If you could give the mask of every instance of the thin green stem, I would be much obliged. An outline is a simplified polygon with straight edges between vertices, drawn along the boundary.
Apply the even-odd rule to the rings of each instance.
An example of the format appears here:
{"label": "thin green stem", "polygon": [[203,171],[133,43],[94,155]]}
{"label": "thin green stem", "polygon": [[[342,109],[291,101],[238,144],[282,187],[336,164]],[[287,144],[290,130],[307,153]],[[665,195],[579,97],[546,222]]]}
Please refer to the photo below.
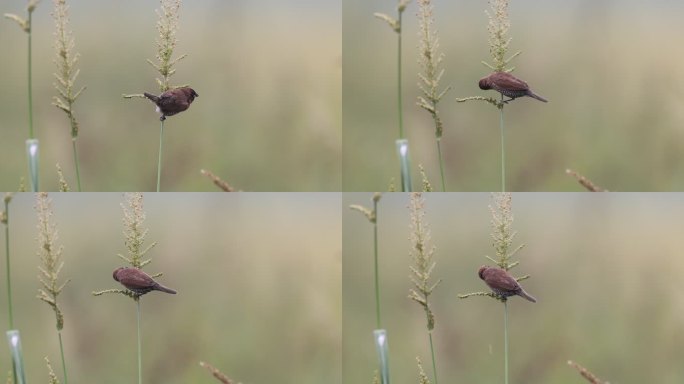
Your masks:
{"label": "thin green stem", "polygon": [[373,198],[375,219],[374,224],[374,261],[375,283],[376,309],[376,329],[381,329],[381,322],[380,299],[379,274],[378,255],[378,247],[377,224],[377,200]]}
{"label": "thin green stem", "polygon": [[398,102],[399,133],[399,138],[402,139],[404,138],[403,122],[403,108],[402,85],[402,16],[403,12],[399,11],[398,14],[398,23],[399,27],[398,36],[398,40],[397,69],[398,67],[397,76]]}
{"label": "thin green stem", "polygon": [[509,368],[509,353],[508,330],[508,320],[507,301],[504,301],[504,335],[505,341],[504,339],[505,349],[504,353],[505,359],[505,384],[508,384],[509,380],[508,381],[509,374],[508,376]]}
{"label": "thin green stem", "polygon": [[82,191],[81,186],[80,176],[79,163],[77,149],[76,140],[77,140],[74,136],[72,139],[73,156],[74,158],[75,168],[77,180],[78,191],[80,192]]}
{"label": "thin green stem", "polygon": [[[505,146],[504,123],[504,112],[503,105],[500,109],[500,124],[501,146],[501,178],[502,192],[506,192],[505,183]],[[501,97],[503,103],[503,93]]]}
{"label": "thin green stem", "polygon": [[433,375],[435,384],[438,384],[436,362],[433,344],[432,331],[429,331],[429,335],[430,347],[432,357]]}
{"label": "thin green stem", "polygon": [[439,161],[440,171],[442,190],[442,192],[446,192],[443,161],[441,147],[441,137],[440,137],[435,141],[437,141],[437,145]]}
{"label": "thin green stem", "polygon": [[137,311],[137,339],[138,361],[138,384],[142,384],[142,366],[141,339],[140,316],[141,318],[140,303],[140,299],[138,298],[136,299]]}
{"label": "thin green stem", "polygon": [[32,12],[28,12],[28,24],[29,28],[28,33],[28,102],[29,124],[29,138],[34,139],[33,119],[32,86],[32,28],[33,30],[32,21]]}
{"label": "thin green stem", "polygon": [[160,192],[160,186],[161,168],[162,156],[163,140],[164,124],[164,120],[161,120],[160,131],[159,147],[158,164],[157,185],[157,192]]}
{"label": "thin green stem", "polygon": [[5,229],[6,245],[5,249],[6,253],[6,277],[7,285],[8,307],[9,325],[9,329],[14,329],[13,322],[13,316],[12,295],[11,284],[10,261],[10,248],[9,225],[9,202],[5,198],[5,210],[6,218]]}
{"label": "thin green stem", "polygon": [[66,365],[64,356],[64,352],[61,331],[58,331],[59,340],[61,357],[62,361],[62,365],[64,377],[64,384],[68,384],[68,379]]}

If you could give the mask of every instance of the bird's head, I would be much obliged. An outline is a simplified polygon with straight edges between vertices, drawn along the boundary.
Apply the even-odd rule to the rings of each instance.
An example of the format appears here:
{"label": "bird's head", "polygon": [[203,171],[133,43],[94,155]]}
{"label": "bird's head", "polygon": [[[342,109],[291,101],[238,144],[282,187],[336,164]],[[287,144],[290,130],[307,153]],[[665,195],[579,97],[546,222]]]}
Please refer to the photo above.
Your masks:
{"label": "bird's head", "polygon": [[199,96],[195,91],[194,89],[187,87],[182,89],[184,90],[184,94],[185,93],[189,103],[191,103],[195,98]]}
{"label": "bird's head", "polygon": [[125,267],[119,267],[121,268],[117,268],[113,273],[113,279],[118,282],[119,281],[118,274],[122,271],[126,269]]}
{"label": "bird's head", "polygon": [[487,269],[491,268],[485,265],[484,265],[480,267],[478,271],[478,275],[480,278],[480,279],[484,280],[484,273]]}
{"label": "bird's head", "polygon": [[491,85],[489,80],[489,76],[488,76],[479,80],[479,88],[483,90],[487,90],[491,89]]}

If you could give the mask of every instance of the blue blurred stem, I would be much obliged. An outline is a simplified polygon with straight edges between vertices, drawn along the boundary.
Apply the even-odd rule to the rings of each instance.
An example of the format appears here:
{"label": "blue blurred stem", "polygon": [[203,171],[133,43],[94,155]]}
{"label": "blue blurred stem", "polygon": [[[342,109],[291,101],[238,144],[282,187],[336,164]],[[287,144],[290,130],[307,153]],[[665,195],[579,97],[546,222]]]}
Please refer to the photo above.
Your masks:
{"label": "blue blurred stem", "polygon": [[6,332],[8,342],[12,357],[13,363],[13,371],[14,379],[13,383],[18,384],[24,384],[26,383],[23,363],[23,359],[20,334],[18,330],[10,330]]}
{"label": "blue blurred stem", "polygon": [[389,376],[388,347],[387,334],[386,330],[382,329],[375,329],[373,333],[380,365],[381,381],[382,384],[390,384]]}
{"label": "blue blurred stem", "polygon": [[26,140],[26,147],[27,155],[29,166],[29,172],[31,183],[31,187],[33,192],[39,192],[39,143],[38,139],[33,138]]}
{"label": "blue blurred stem", "polygon": [[400,159],[402,191],[405,192],[412,192],[412,186],[410,168],[409,144],[407,139],[400,139],[396,141],[396,148]]}

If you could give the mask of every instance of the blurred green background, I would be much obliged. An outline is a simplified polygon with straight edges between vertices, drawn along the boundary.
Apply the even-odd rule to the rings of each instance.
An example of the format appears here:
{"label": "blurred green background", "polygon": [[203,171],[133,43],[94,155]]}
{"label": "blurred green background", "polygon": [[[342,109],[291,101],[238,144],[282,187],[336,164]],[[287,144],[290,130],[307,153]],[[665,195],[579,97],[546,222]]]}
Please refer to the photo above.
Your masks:
{"label": "blurred green background", "polygon": [[[165,128],[162,191],[217,191],[216,187],[199,171],[207,168],[237,188],[248,191],[340,191],[341,109],[341,22],[339,0],[298,0],[283,2],[268,0],[246,1],[194,0],[183,2],[180,14],[179,44],[174,57],[185,53],[189,56],[178,64],[173,84],[189,84],[201,95],[188,111],[169,119]],[[158,92],[157,73],[145,60],[155,58],[157,33],[155,25],[160,1],[109,1],[69,0],[76,50],[81,53],[79,84],[89,87],[75,105],[76,115],[81,125],[79,140],[82,185],[85,191],[155,190],[159,139],[159,122],[152,103],[141,99],[125,100],[120,96],[125,93]],[[58,190],[55,163],[60,163],[72,187],[76,187],[68,122],[63,112],[52,106],[54,64],[52,2],[45,0],[39,4],[34,14],[34,129],[41,145],[41,190]],[[27,176],[24,143],[28,136],[26,81],[26,36],[14,22],[3,18],[0,22],[0,83],[4,84],[0,98],[0,189],[17,190],[20,176]],[[0,7],[0,13],[16,13],[25,18],[26,0],[5,0]]]}
{"label": "blurred green background", "polygon": [[[550,100],[548,105],[529,98],[517,100],[506,108],[507,189],[527,191],[578,191],[582,188],[564,172],[566,168],[576,169],[605,188],[622,191],[675,191],[684,189],[684,114],[681,105],[684,86],[684,46],[679,38],[684,35],[681,19],[684,3],[670,0],[642,1],[633,0],[617,1],[570,0],[566,1],[510,1],[511,38],[510,54],[522,49],[523,54],[514,60],[515,75],[527,81],[536,92]],[[372,17],[373,11],[395,15],[397,1],[345,0],[343,6],[343,117],[344,123],[343,158],[343,186],[346,191],[387,190],[391,178],[399,179],[399,167],[394,143],[398,136],[396,104],[396,36],[385,23]],[[445,126],[442,145],[446,166],[447,189],[457,191],[483,191],[500,190],[500,144],[498,111],[483,102],[456,103],[455,98],[475,95],[498,96],[494,91],[481,91],[476,84],[489,70],[479,62],[490,59],[485,9],[489,8],[486,1],[450,1],[434,0],[434,13],[446,70],[442,84],[454,86],[439,106]],[[418,62],[417,4],[414,0],[404,13],[404,94],[405,128],[411,147],[415,188],[419,187],[418,164],[423,164],[434,187],[440,184],[433,124],[429,114],[416,106]]]}
{"label": "blurred green background", "polygon": [[[651,383],[672,384],[684,382],[684,368],[681,363],[684,315],[680,291],[684,262],[682,257],[681,234],[684,227],[684,197],[680,194],[513,194],[514,229],[519,232],[513,244],[527,244],[516,258],[522,264],[513,270],[516,275],[531,274],[531,278],[522,284],[539,301],[533,304],[516,297],[509,300],[510,383],[539,383],[575,384],[586,382],[566,362],[571,359],[588,367],[601,378],[612,383]],[[484,194],[426,194],[426,216],[436,248],[434,278],[443,280],[431,297],[436,319],[434,338],[440,383],[503,383],[503,306],[489,298],[476,297],[460,300],[456,294],[485,290],[486,286],[477,276],[478,267],[487,263],[485,255],[493,256],[489,213],[490,195]],[[379,247],[383,326],[388,330],[392,384],[417,383],[416,356],[420,356],[428,373],[432,376],[424,312],[419,305],[408,299],[410,257],[408,199],[407,194],[385,194],[379,204]],[[357,212],[345,208],[343,215],[343,383],[370,383],[377,363],[371,332],[375,327],[375,305],[373,282],[372,226]],[[371,194],[344,194],[344,205],[357,204],[370,205]]]}
{"label": "blurred green background", "polygon": [[[145,194],[146,226],[150,229],[146,240],[159,242],[149,253],[153,261],[145,270],[165,273],[158,281],[179,291],[176,297],[156,292],[142,298],[143,367],[145,383],[218,383],[198,363],[205,360],[242,383],[340,383],[341,307],[341,223],[339,194],[152,194]],[[65,317],[63,335],[70,382],[110,384],[135,381],[137,371],[135,303],[128,298],[118,295],[92,296],[90,292],[119,286],[112,278],[112,271],[123,263],[115,254],[126,253],[122,233],[121,193],[103,194],[53,194],[54,221],[57,225],[65,264],[60,276],[72,279],[59,298]],[[10,207],[10,225],[15,325],[21,332],[29,382],[48,382],[43,356],[49,356],[59,374],[59,350],[53,311],[35,297],[38,289],[37,220],[33,208],[34,194],[15,195]],[[0,300],[0,325],[7,330],[7,299],[5,285],[4,238],[3,234]],[[0,350],[0,372],[3,378],[10,367],[8,350],[3,331],[3,346]]]}

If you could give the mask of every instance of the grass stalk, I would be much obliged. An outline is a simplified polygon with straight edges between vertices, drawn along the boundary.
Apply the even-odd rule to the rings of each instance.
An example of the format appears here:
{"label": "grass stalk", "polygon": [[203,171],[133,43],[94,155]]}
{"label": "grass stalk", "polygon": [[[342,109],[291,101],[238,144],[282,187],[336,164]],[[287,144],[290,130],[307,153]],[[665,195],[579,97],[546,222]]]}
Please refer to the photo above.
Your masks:
{"label": "grass stalk", "polygon": [[381,329],[380,293],[379,276],[378,244],[378,237],[377,214],[378,203],[383,195],[380,192],[374,193],[372,198],[373,204],[373,208],[372,210],[360,205],[350,205],[350,209],[360,212],[373,224],[374,262],[374,282],[376,306],[376,329]]}
{"label": "grass stalk", "polygon": [[60,352],[62,364],[64,379],[64,384],[68,384],[68,378],[66,365],[65,361],[62,337],[61,331],[58,331],[59,342],[60,346]]}
{"label": "grass stalk", "polygon": [[429,337],[431,354],[433,371],[433,375],[435,384],[438,384],[437,371],[436,366],[436,362],[433,343],[432,331],[429,332]]}
{"label": "grass stalk", "polygon": [[54,62],[58,70],[54,73],[56,81],[53,85],[57,91],[57,95],[53,97],[53,105],[61,110],[66,114],[70,124],[72,141],[73,157],[76,174],[78,191],[82,191],[77,148],[77,139],[79,131],[79,125],[74,113],[74,104],[86,87],[84,86],[77,90],[75,88],[75,83],[80,72],[76,67],[80,55],[75,52],[75,41],[69,28],[69,23],[68,6],[65,0],[54,0],[54,8],[53,15],[55,22],[55,34],[56,38],[55,45],[56,56]]}
{"label": "grass stalk", "polygon": [[508,327],[508,320],[507,301],[504,301],[504,345],[505,343],[504,356],[505,360],[504,362],[505,384],[509,383],[509,350]]}
{"label": "grass stalk", "polygon": [[408,159],[408,142],[405,138],[404,134],[403,113],[402,68],[402,27],[403,11],[399,8],[398,15],[398,23],[399,29],[397,34],[398,38],[397,61],[397,91],[399,130],[399,139],[397,143],[401,142],[405,143],[405,151],[399,150],[400,157],[402,188],[402,192],[411,192],[410,163]]}
{"label": "grass stalk", "polygon": [[373,224],[374,228],[374,269],[375,287],[376,309],[376,329],[381,329],[381,322],[380,299],[379,272],[378,253],[378,239],[377,216],[377,211],[378,199],[374,198],[373,201],[374,206],[373,210],[374,214],[374,220]]}
{"label": "grass stalk", "polygon": [[[7,193],[4,198],[4,204],[5,208],[1,215],[2,221],[5,225],[5,236],[6,240],[5,244],[6,262],[6,274],[8,313],[8,322],[10,330],[14,330],[13,317],[12,292],[11,285],[10,251],[9,222],[9,204],[12,198],[12,194]],[[12,366],[12,374],[13,382],[17,384],[17,372],[14,363]],[[8,338],[10,337],[9,331],[7,334]],[[11,338],[10,340],[10,347],[11,345]]]}
{"label": "grass stalk", "polygon": [[27,11],[27,20],[15,14],[5,13],[4,17],[16,22],[19,27],[27,34],[28,44],[27,63],[28,103],[29,125],[29,137],[26,141],[27,158],[29,165],[29,173],[32,184],[32,191],[38,192],[38,141],[35,137],[33,122],[33,105],[32,82],[32,14],[40,0],[28,0]]}
{"label": "grass stalk", "polygon": [[[145,247],[145,242],[148,231],[143,225],[146,217],[143,207],[143,193],[126,193],[126,204],[121,204],[123,211],[124,221],[124,242],[128,251],[127,255],[117,254],[118,257],[128,263],[133,268],[141,269],[152,261],[150,259],[144,259],[145,255],[158,243],[153,242]],[[141,323],[140,294],[127,289],[107,289],[105,290],[91,292],[95,296],[99,296],[112,293],[121,294],[130,298],[136,302],[138,376],[138,383],[142,384],[142,346]],[[156,277],[162,275],[159,272],[151,277]]]}
{"label": "grass stalk", "polygon": [[398,104],[399,139],[404,139],[403,118],[403,108],[402,85],[402,24],[403,12],[399,9],[398,16],[398,22],[399,30],[397,34],[398,38],[397,61],[397,82],[398,98],[397,96]]}
{"label": "grass stalk", "polygon": [[213,376],[215,378],[220,382],[224,384],[234,384],[234,382],[224,374],[216,368],[207,363],[203,362],[199,362],[200,366],[208,370]]}
{"label": "grass stalk", "polygon": [[439,40],[436,28],[434,27],[433,6],[431,0],[418,0],[419,10],[418,14],[420,30],[419,35],[419,61],[421,69],[418,75],[419,80],[418,85],[421,91],[416,104],[430,114],[434,122],[435,128],[435,136],[439,161],[442,191],[446,191],[444,173],[443,157],[441,151],[441,139],[443,135],[443,123],[439,114],[438,105],[443,96],[451,89],[449,85],[440,91],[440,82],[444,74],[444,70],[442,66],[444,58],[444,54],[439,52]]}
{"label": "grass stalk", "polygon": [[33,113],[32,80],[32,13],[30,10],[28,13],[28,24],[29,28],[27,33],[28,37],[28,102],[29,124],[29,139],[35,139],[34,133],[33,120]]}
{"label": "grass stalk", "polygon": [[410,279],[414,287],[410,289],[408,298],[419,304],[424,310],[426,317],[426,328],[429,338],[434,380],[437,384],[437,373],[433,339],[432,335],[435,324],[435,317],[430,304],[430,297],[436,287],[440,284],[441,280],[432,281],[432,273],[436,265],[434,258],[436,247],[430,244],[431,234],[428,224],[424,219],[425,214],[424,201],[421,193],[412,193],[409,207],[411,224],[410,225],[411,233],[409,237],[412,246],[411,255],[414,263],[409,267],[411,272]]}
{"label": "grass stalk", "polygon": [[64,316],[58,304],[58,296],[69,282],[68,278],[61,285],[58,281],[60,272],[64,265],[62,258],[63,247],[57,245],[58,233],[55,224],[51,222],[52,212],[51,202],[47,193],[44,192],[37,195],[35,208],[38,218],[38,241],[39,249],[38,253],[41,263],[38,268],[40,272],[38,279],[42,286],[38,290],[38,294],[37,298],[50,306],[55,313],[56,329],[58,335],[64,380],[64,384],[68,384],[67,372],[64,351],[63,342],[61,332],[64,325]]}
{"label": "grass stalk", "polygon": [[76,138],[72,138],[73,157],[74,159],[77,182],[78,192],[82,192],[80,176],[79,162],[77,149]]}
{"label": "grass stalk", "polygon": [[438,156],[440,170],[441,184],[442,188],[442,192],[446,192],[446,187],[445,183],[444,170],[443,160],[441,148],[441,138],[438,138],[436,141],[437,144]]}
{"label": "grass stalk", "polygon": [[38,140],[35,138],[33,120],[33,107],[32,84],[32,13],[34,12],[28,11],[28,24],[29,28],[27,33],[28,37],[28,90],[28,102],[29,124],[29,140],[27,140],[27,152],[29,163],[30,178],[32,183],[32,192],[39,192],[38,159]]}
{"label": "grass stalk", "polygon": [[6,240],[5,244],[6,262],[6,282],[7,286],[8,308],[8,313],[9,329],[14,329],[13,320],[12,292],[11,283],[11,277],[10,248],[9,225],[9,204],[11,197],[7,195],[4,199],[5,208],[4,212],[3,219],[5,226],[5,236]]}
{"label": "grass stalk", "polygon": [[162,158],[163,140],[164,124],[164,120],[161,120],[160,127],[159,149],[158,160],[157,186],[156,191],[160,193],[160,186],[161,168]]}
{"label": "grass stalk", "polygon": [[[511,193],[496,193],[492,195],[494,202],[494,206],[490,206],[490,210],[492,214],[492,219],[491,223],[493,230],[492,236],[494,249],[498,260],[488,256],[484,256],[503,270],[508,271],[519,265],[519,261],[510,262],[510,259],[519,251],[524,248],[525,244],[512,248],[513,242],[517,232],[512,229],[513,219]],[[459,298],[463,299],[474,296],[486,296],[501,302],[504,304],[504,369],[505,384],[509,384],[509,350],[508,319],[507,298],[492,291],[490,292],[478,292],[458,295]],[[530,278],[529,274],[521,277],[515,278],[516,282]]]}
{"label": "grass stalk", "polygon": [[[502,105],[499,109],[500,109],[500,125],[501,147],[501,184],[502,192],[506,192],[505,173],[505,143],[504,120],[504,110]],[[501,97],[503,103],[503,93]]]}
{"label": "grass stalk", "polygon": [[399,0],[397,7],[397,20],[387,14],[379,13],[375,13],[374,16],[386,22],[397,35],[397,108],[399,128],[399,137],[396,141],[397,149],[400,157],[400,161],[402,182],[402,191],[407,192],[411,192],[410,183],[410,164],[408,161],[408,142],[404,135],[403,112],[402,77],[402,27],[403,13],[411,0]]}
{"label": "grass stalk", "polygon": [[141,350],[142,352],[141,343],[142,338],[141,335],[141,329],[140,325],[141,321],[140,301],[139,298],[136,298],[137,318],[137,342],[138,364],[138,384],[142,384],[142,355]]}

